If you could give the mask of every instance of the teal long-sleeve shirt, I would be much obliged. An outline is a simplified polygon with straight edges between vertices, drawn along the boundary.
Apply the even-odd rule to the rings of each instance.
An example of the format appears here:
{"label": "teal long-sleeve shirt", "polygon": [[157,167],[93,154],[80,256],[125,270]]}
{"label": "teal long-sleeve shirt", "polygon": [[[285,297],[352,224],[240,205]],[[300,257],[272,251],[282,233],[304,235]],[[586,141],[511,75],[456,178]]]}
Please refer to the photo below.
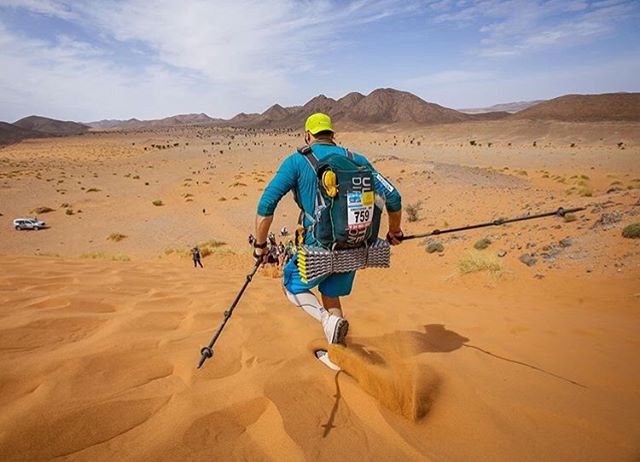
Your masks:
{"label": "teal long-sleeve shirt", "polygon": [[[307,216],[313,216],[317,187],[317,179],[314,170],[302,154],[295,152],[284,160],[276,174],[264,191],[257,208],[258,215],[267,217],[273,215],[278,203],[289,191],[294,190],[305,213],[305,227],[310,225]],[[400,194],[393,184],[379,173],[375,169],[364,156],[354,152],[354,161],[360,165],[367,166],[373,173],[376,193],[384,198],[387,210],[391,212],[399,211],[402,207]],[[314,143],[311,147],[316,157],[320,160],[330,154],[338,153],[346,156],[346,149],[338,145]]]}

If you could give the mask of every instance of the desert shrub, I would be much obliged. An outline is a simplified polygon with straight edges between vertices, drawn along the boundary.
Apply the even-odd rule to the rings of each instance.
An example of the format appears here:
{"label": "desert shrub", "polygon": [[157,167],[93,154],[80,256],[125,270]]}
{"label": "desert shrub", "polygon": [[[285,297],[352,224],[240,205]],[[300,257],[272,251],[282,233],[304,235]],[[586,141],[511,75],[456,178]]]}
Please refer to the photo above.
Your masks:
{"label": "desert shrub", "polygon": [[419,220],[419,216],[422,209],[422,205],[420,201],[417,202],[406,206],[405,207],[405,211],[407,215],[407,220],[410,222],[415,222]]}
{"label": "desert shrub", "polygon": [[86,190],[87,193],[94,192],[100,192],[100,189],[96,188],[90,188]]}
{"label": "desert shrub", "polygon": [[223,241],[219,241],[215,239],[212,239],[198,244],[198,247],[203,258],[214,253],[216,249],[227,244]]}
{"label": "desert shrub", "polygon": [[118,242],[126,238],[127,236],[123,234],[119,233],[111,233],[107,238],[107,240]]}
{"label": "desert shrub", "polygon": [[583,197],[591,197],[593,196],[593,192],[591,188],[584,186],[578,190],[578,194]]}
{"label": "desert shrub", "polygon": [[575,214],[568,213],[570,214],[564,214],[564,221],[568,223],[569,222],[573,222],[577,220],[577,218]]}
{"label": "desert shrub", "polygon": [[475,242],[474,247],[475,249],[480,250],[486,249],[492,242],[489,238],[485,237]]}
{"label": "desert shrub", "polygon": [[140,179],[140,176],[139,175],[135,175],[134,177],[133,175],[133,179]]}
{"label": "desert shrub", "polygon": [[68,208],[65,210],[65,214],[68,215],[74,215],[74,211],[70,208]]}
{"label": "desert shrub", "polygon": [[457,264],[458,270],[460,274],[465,274],[482,271],[487,271],[495,275],[500,275],[503,269],[501,260],[495,255],[477,252],[469,252],[460,258]]}
{"label": "desert shrub", "polygon": [[429,253],[440,253],[444,251],[444,246],[441,241],[430,241],[432,242],[428,242],[425,248],[426,252]]}
{"label": "desert shrub", "polygon": [[84,253],[80,255],[80,258],[85,259],[100,259],[116,261],[130,261],[130,259],[127,255],[117,254],[113,255],[102,252],[90,252],[88,253]]}
{"label": "desert shrub", "polygon": [[39,207],[32,209],[30,213],[35,214],[42,214],[51,212],[55,210],[49,207]]}
{"label": "desert shrub", "polygon": [[622,232],[622,236],[625,238],[636,239],[640,238],[640,223],[634,223],[625,227]]}
{"label": "desert shrub", "polygon": [[469,142],[471,146],[476,146],[476,144],[477,144],[475,140],[470,140]]}
{"label": "desert shrub", "polygon": [[534,146],[532,147],[536,147],[537,145],[537,141],[533,141],[532,145]]}
{"label": "desert shrub", "polygon": [[226,197],[222,196],[217,200],[220,201],[225,201],[227,200]]}
{"label": "desert shrub", "polygon": [[570,146],[572,148],[573,148],[577,145],[575,143],[571,143]]}
{"label": "desert shrub", "polygon": [[152,201],[152,203],[154,206],[163,206],[164,204],[162,200],[156,200]]}

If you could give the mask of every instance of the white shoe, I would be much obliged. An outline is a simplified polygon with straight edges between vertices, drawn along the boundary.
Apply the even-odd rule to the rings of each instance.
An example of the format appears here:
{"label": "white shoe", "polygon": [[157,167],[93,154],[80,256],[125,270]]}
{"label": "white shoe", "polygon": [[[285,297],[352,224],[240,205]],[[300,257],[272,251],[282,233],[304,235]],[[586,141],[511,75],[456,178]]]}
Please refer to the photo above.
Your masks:
{"label": "white shoe", "polygon": [[340,371],[341,369],[337,364],[333,363],[330,359],[327,351],[325,350],[316,350],[315,353],[316,358],[321,361],[324,365],[335,371]]}
{"label": "white shoe", "polygon": [[329,344],[344,344],[344,340],[348,332],[349,324],[347,320],[338,316],[324,312],[321,319],[324,332]]}

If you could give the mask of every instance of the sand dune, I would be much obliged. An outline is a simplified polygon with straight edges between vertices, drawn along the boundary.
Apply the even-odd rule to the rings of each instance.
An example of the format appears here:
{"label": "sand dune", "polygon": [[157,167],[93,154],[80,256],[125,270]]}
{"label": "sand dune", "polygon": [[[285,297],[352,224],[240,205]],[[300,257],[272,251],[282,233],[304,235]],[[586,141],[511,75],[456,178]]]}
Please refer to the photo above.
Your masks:
{"label": "sand dune", "polygon": [[[203,370],[195,367],[200,354],[253,264],[245,238],[252,229],[256,201],[283,157],[301,142],[298,134],[187,127],[26,141],[0,151],[0,456],[1,460],[344,460],[567,461],[635,460],[640,453],[638,328],[640,240],[622,239],[621,229],[640,220],[637,123],[577,124],[517,121],[444,125],[414,132],[340,133],[340,140],[370,158],[402,190],[405,204],[420,204],[419,220],[404,227],[410,233],[556,209],[563,204],[587,208],[572,220],[552,218],[440,237],[444,252],[426,253],[430,241],[414,240],[393,249],[392,269],[359,272],[354,292],[343,304],[351,324],[347,348],[333,348],[330,354],[345,370],[335,374],[314,358],[313,350],[327,347],[318,324],[282,296],[276,268],[263,268],[253,280]],[[11,220],[46,205],[54,210],[40,215],[51,227],[37,232],[12,231]],[[201,270],[194,270],[185,251],[196,242],[206,241],[212,249]],[[284,198],[273,225],[294,227],[297,214],[292,199]],[[482,237],[492,242],[484,251],[473,247]],[[532,267],[522,263],[523,253],[536,260]]]}
{"label": "sand dune", "polygon": [[3,460],[94,460],[98,459],[157,460],[316,459],[363,457],[372,460],[538,460],[545,456],[560,460],[630,460],[639,451],[637,328],[637,279],[634,275],[606,281],[609,290],[604,295],[598,288],[605,280],[584,281],[578,274],[567,274],[536,282],[512,281],[490,289],[463,279],[445,280],[438,274],[423,276],[409,246],[396,252],[394,273],[363,272],[347,308],[353,327],[348,349],[333,353],[348,373],[333,373],[312,358],[312,349],[322,342],[318,326],[302,312],[288,305],[271,277],[257,276],[204,369],[194,369],[201,345],[205,344],[242,279],[243,271],[210,266],[200,274],[165,263],[80,262],[61,259],[3,257],[0,278],[2,311],[0,396]]}

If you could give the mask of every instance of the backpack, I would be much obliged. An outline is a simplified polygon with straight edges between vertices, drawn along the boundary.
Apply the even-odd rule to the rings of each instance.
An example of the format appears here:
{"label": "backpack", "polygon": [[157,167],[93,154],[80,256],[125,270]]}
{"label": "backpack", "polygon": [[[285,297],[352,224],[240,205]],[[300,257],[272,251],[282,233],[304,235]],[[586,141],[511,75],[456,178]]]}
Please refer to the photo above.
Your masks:
{"label": "backpack", "polygon": [[[376,202],[373,173],[367,166],[359,165],[350,151],[345,149],[346,155],[332,153],[320,160],[315,155],[309,145],[297,150],[307,160],[316,173],[317,187],[314,212],[311,226],[307,229],[322,247],[330,249],[354,248],[372,244],[377,241],[382,209]],[[302,210],[301,203],[296,201]]]}

